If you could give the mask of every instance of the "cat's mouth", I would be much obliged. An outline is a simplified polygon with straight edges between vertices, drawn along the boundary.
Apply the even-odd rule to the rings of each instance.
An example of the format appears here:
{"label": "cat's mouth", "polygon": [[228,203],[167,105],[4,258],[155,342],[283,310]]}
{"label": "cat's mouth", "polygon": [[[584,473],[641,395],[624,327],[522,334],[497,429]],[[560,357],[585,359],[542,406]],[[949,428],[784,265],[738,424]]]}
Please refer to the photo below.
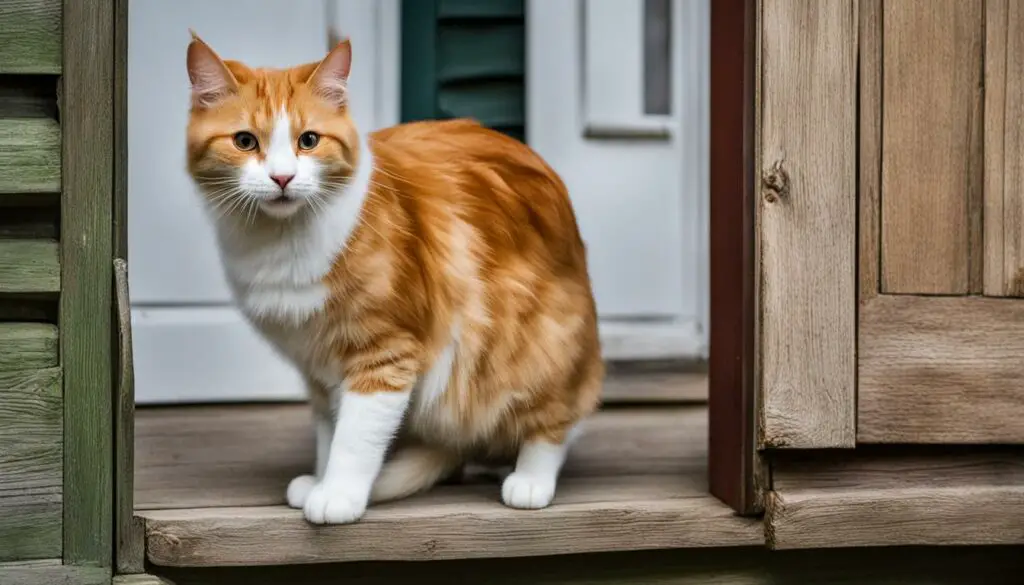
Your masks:
{"label": "cat's mouth", "polygon": [[302,205],[301,199],[291,197],[283,194],[276,197],[264,200],[260,202],[260,206],[264,212],[271,216],[281,218],[289,216],[296,212]]}

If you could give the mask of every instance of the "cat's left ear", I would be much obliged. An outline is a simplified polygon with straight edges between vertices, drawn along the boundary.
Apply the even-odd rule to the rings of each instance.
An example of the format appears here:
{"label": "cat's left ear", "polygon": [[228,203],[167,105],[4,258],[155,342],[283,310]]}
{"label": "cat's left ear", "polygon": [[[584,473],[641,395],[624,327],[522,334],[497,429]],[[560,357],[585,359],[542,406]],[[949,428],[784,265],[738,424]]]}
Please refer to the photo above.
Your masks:
{"label": "cat's left ear", "polygon": [[347,83],[350,71],[352,56],[351,42],[345,38],[335,46],[331,51],[320,63],[309,79],[308,84],[320,96],[339,107],[345,106],[347,99]]}
{"label": "cat's left ear", "polygon": [[192,38],[187,50],[187,65],[189,78],[192,85],[192,92],[193,104],[198,107],[208,107],[213,105],[223,98],[237,90],[238,86],[234,77],[221,58],[203,41],[194,32],[190,30]]}

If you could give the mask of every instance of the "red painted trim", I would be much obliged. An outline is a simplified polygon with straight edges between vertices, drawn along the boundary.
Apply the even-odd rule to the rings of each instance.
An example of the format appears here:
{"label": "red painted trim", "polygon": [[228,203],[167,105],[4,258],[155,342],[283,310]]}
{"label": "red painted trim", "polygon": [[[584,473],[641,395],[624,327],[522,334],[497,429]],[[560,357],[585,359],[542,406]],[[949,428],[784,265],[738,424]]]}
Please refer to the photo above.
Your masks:
{"label": "red painted trim", "polygon": [[756,513],[753,476],[754,454],[754,388],[753,384],[755,340],[754,239],[754,142],[755,0],[711,0],[710,139],[710,245],[709,476],[711,493],[742,514]]}

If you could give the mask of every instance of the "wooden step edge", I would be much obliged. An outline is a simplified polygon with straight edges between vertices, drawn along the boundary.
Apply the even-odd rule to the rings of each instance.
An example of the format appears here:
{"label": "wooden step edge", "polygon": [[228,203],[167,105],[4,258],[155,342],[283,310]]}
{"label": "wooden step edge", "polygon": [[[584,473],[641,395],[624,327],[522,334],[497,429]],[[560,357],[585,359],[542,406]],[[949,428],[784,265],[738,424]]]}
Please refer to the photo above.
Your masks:
{"label": "wooden step edge", "polygon": [[602,401],[606,404],[631,403],[642,404],[699,404],[706,403],[708,399],[708,376],[704,373],[674,372],[649,372],[637,373],[617,372],[613,370],[606,376],[603,388]]}
{"label": "wooden step edge", "polygon": [[112,585],[175,585],[173,581],[156,575],[140,573],[141,574],[119,575],[114,577],[112,581]]}
{"label": "wooden step edge", "polygon": [[1024,485],[974,485],[941,487],[913,487],[889,489],[818,489],[768,492],[764,524],[766,544],[773,549],[827,548],[832,547],[989,545],[1024,544]]}
{"label": "wooden step edge", "polygon": [[712,496],[700,497],[555,505],[541,510],[511,510],[496,502],[444,507],[444,514],[407,507],[400,510],[372,510],[356,524],[318,527],[309,525],[298,511],[281,506],[250,508],[212,508],[144,512],[147,559],[154,565],[180,567],[271,565],[363,561],[414,561],[502,557],[521,557],[594,552],[764,545],[761,522],[739,517]]}

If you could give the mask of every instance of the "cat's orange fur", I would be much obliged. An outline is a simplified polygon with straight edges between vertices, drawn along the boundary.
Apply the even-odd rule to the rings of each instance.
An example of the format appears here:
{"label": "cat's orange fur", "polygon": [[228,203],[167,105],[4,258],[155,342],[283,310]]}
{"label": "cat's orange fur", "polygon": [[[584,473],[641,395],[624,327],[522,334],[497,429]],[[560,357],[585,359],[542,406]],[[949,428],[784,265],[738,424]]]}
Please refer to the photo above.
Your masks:
{"label": "cat's orange fur", "polygon": [[[415,389],[399,434],[401,445],[416,445],[444,461],[463,461],[476,457],[514,457],[525,441],[565,443],[571,430],[598,406],[603,371],[596,316],[585,252],[565,184],[538,155],[522,143],[468,120],[411,122],[368,134],[373,163],[368,190],[352,234],[321,280],[328,292],[322,309],[298,320],[267,314],[249,315],[256,326],[306,375],[317,407],[326,409],[334,388],[324,370],[333,367],[346,392],[367,395],[408,392],[424,379],[448,347],[455,357],[435,404],[418,404]],[[188,128],[188,168],[202,186],[204,180],[223,181],[230,170],[267,153],[239,151],[231,137],[244,129],[269,142],[280,111],[286,110],[295,139],[306,129],[320,133],[320,143],[307,154],[322,164],[325,184],[337,185],[350,180],[360,162],[359,135],[344,100],[328,95],[340,87],[320,87],[315,73],[338,61],[346,79],[351,49],[346,40],[321,62],[284,70],[252,69],[236,61],[225,61],[224,86],[195,97]],[[220,61],[201,40],[193,39],[189,54],[190,73],[198,86]],[[300,220],[248,213],[244,228],[272,236],[281,224]],[[316,215],[317,205],[307,204],[295,214]],[[339,192],[326,192],[322,199],[347,196]],[[397,497],[427,486],[394,491]],[[204,189],[212,198],[217,189]]]}

